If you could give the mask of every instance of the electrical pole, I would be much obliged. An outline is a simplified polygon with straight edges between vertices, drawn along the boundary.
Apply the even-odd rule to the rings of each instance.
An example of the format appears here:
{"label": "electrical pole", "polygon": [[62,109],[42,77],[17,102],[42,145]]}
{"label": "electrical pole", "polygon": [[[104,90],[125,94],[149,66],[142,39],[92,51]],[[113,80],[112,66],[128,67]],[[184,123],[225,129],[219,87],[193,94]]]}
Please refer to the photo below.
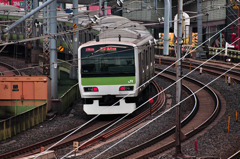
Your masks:
{"label": "electrical pole", "polygon": [[[56,0],[54,0],[50,5],[50,17],[53,17],[50,20],[50,36],[51,34],[50,43],[50,70],[51,88],[51,98],[53,99],[57,99],[58,97],[58,87],[57,70],[57,42],[55,34],[57,33],[57,18],[56,20],[57,12],[57,4]],[[54,17],[56,18],[53,18]]]}
{"label": "electrical pole", "polygon": [[163,55],[169,55],[169,19],[170,5],[169,0],[164,0],[164,7],[165,5],[164,9],[165,7],[164,12],[164,48]]}
{"label": "electrical pole", "polygon": [[[25,22],[25,39],[32,38],[33,30],[33,24],[32,26],[33,22],[32,17],[31,17],[26,21]],[[32,60],[31,61],[32,53],[32,45],[33,45],[32,41],[28,41],[27,43],[26,41],[25,52],[25,62],[26,64],[30,64]],[[32,0],[25,0],[25,15],[26,15],[31,12],[32,12],[32,6],[33,8]]]}
{"label": "electrical pole", "polygon": [[[170,2],[169,13],[169,21],[173,21],[172,20],[172,0],[168,1]],[[174,27],[171,25],[173,25],[172,22],[170,22],[169,25],[170,28]]]}
{"label": "electrical pole", "polygon": [[[240,38],[240,19],[238,19],[238,38]],[[238,0],[239,5],[238,8],[238,15],[240,18],[240,4]],[[238,49],[240,52],[240,40],[238,40]]]}
{"label": "electrical pole", "polygon": [[102,8],[101,4],[102,6],[101,2],[102,4],[101,0],[99,0],[99,18],[101,15],[101,6]]}
{"label": "electrical pole", "polygon": [[[36,21],[38,16],[38,13],[35,13],[33,17],[33,37],[37,37],[37,26],[35,24]],[[37,8],[38,6],[39,1],[37,0],[33,0],[32,4],[33,2],[33,9]],[[33,41],[33,46],[34,48],[38,47],[37,43],[37,39],[36,41]]]}
{"label": "electrical pole", "polygon": [[75,15],[78,15],[78,2],[77,0],[73,0],[73,16],[74,14],[73,23],[74,26],[72,27],[75,27],[76,31],[73,32],[73,60],[72,65],[70,71],[70,78],[73,79],[77,79],[78,75],[77,77],[77,68],[78,54],[79,38],[79,31],[77,31],[78,29],[78,17]]}
{"label": "electrical pole", "polygon": [[[196,59],[201,60],[201,55],[203,54],[203,50],[201,45],[202,43],[202,16],[198,16],[197,19],[197,23],[198,39],[198,46],[199,46],[197,50],[196,57]],[[197,0],[197,14],[200,15],[202,14],[202,8],[201,6],[202,0]]]}
{"label": "electrical pole", "polygon": [[[44,40],[43,38],[43,75],[50,75],[50,66],[49,68],[50,60],[50,42],[49,38],[45,38]],[[49,35],[50,31],[50,19],[46,17],[50,17],[50,7],[49,5],[44,8],[43,9],[43,35]],[[43,0],[43,3],[46,3],[47,0]]]}
{"label": "electrical pole", "polygon": [[104,8],[103,15],[106,16],[107,16],[107,2],[108,1],[104,0],[103,4],[104,2]]}
{"label": "electrical pole", "polygon": [[183,0],[179,0],[178,3],[178,15],[177,32],[177,57],[176,55],[178,62],[177,61],[176,79],[177,80],[176,87],[176,104],[177,102],[176,111],[176,148],[176,156],[178,156],[182,154],[181,151],[181,141],[180,137],[181,127],[180,112],[180,108],[181,104],[179,103],[181,99],[181,93],[182,81],[180,80],[182,75],[181,64],[181,57],[182,39],[182,29],[183,11]]}

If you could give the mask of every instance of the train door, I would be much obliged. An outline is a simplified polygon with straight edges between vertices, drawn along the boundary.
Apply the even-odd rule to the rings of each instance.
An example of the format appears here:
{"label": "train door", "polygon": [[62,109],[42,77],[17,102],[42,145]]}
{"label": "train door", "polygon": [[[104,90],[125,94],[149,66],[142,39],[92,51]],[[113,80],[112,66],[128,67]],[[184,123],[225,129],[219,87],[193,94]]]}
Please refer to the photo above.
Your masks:
{"label": "train door", "polygon": [[146,67],[146,52],[147,51],[143,50],[141,60],[142,58],[142,79],[144,83],[146,79],[146,69],[145,71]]}
{"label": "train door", "polygon": [[150,48],[152,47],[148,47],[147,50],[147,59],[146,57],[147,63],[147,69],[146,67],[147,74],[147,78],[148,80],[151,76],[151,71],[150,73],[151,69],[151,52]]}
{"label": "train door", "polygon": [[154,51],[153,47],[151,47],[149,48],[150,56],[150,76],[153,77],[154,75],[154,63],[155,65],[154,61],[155,59],[154,55]]}
{"label": "train door", "polygon": [[144,66],[145,70],[145,82],[148,78],[148,71],[147,73],[148,67],[147,69],[148,65],[147,60],[148,62],[147,57],[148,59],[147,55],[148,57],[147,52],[147,48],[146,50],[145,48],[144,53],[145,67]]}
{"label": "train door", "polygon": [[142,63],[142,52],[138,54],[139,70],[139,84],[140,86],[143,82],[142,76],[143,78],[142,71],[143,71],[142,68],[143,68]]}

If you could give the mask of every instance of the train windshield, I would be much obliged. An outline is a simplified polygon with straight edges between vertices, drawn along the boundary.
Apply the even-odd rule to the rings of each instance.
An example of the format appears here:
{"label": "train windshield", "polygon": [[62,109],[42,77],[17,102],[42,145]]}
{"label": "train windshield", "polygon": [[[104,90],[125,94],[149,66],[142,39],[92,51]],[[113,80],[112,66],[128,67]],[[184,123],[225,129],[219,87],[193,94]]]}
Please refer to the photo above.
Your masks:
{"label": "train windshield", "polygon": [[135,75],[134,54],[134,48],[129,46],[121,45],[93,45],[95,46],[90,46],[82,48],[81,51],[81,71],[82,77],[103,77],[122,76],[133,76]]}

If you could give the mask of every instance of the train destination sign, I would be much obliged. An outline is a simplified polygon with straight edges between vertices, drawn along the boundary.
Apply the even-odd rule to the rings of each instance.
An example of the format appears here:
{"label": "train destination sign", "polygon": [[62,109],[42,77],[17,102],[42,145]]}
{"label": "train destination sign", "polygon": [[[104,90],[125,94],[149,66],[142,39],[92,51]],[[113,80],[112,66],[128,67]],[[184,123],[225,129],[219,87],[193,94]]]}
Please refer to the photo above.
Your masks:
{"label": "train destination sign", "polygon": [[[117,51],[117,48],[115,47],[99,47],[101,48],[97,50],[101,52],[110,51]],[[86,52],[90,52],[95,51],[95,48],[91,48],[93,47],[89,48],[86,48]],[[97,51],[96,50],[96,52],[97,52]]]}
{"label": "train destination sign", "polygon": [[88,52],[96,50],[93,48],[86,48],[87,53]]}
{"label": "train destination sign", "polygon": [[100,51],[117,51],[117,48],[113,47],[102,47],[101,46]]}

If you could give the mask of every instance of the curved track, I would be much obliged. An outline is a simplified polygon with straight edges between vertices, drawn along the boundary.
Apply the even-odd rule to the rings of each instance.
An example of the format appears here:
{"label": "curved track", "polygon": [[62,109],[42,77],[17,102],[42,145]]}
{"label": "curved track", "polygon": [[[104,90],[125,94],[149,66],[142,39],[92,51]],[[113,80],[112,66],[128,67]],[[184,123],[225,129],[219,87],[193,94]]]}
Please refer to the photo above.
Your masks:
{"label": "curved track", "polygon": [[[214,61],[211,60],[201,66],[202,72],[203,73],[207,73],[213,75],[219,76],[220,75],[227,71],[229,68],[233,67],[233,64]],[[221,76],[225,78],[230,77],[231,77],[231,79],[232,83],[236,83],[240,84],[240,68],[239,66],[231,70],[224,76]],[[205,61],[201,61],[192,59],[186,59],[182,61],[182,68],[188,69],[191,70],[197,67],[203,63]],[[155,61],[155,62],[159,64],[160,63],[165,65],[169,65],[173,63],[177,59],[169,58],[160,58],[156,56]],[[200,71],[200,68],[198,68],[197,71]]]}
{"label": "curved track", "polygon": [[18,69],[6,63],[2,62],[0,62],[0,75],[11,76],[18,75],[22,75],[20,71],[18,71]]}
{"label": "curved track", "polygon": [[70,137],[51,148],[51,149],[55,150],[69,145],[73,143],[73,141],[80,140],[84,140],[92,135],[96,134],[97,133],[111,124],[116,120],[112,120],[114,121],[106,122],[99,122],[93,121],[88,124],[81,129],[77,131],[76,132],[75,131],[78,127],[73,129],[66,132],[53,137],[40,142],[36,143],[33,145],[27,146],[22,148],[8,153],[2,154],[0,156],[1,159],[18,158],[31,155],[34,154],[39,153],[42,146],[46,149],[66,136],[71,133],[75,132],[71,137]]}
{"label": "curved track", "polygon": [[[185,119],[181,121],[182,125],[181,131],[184,135],[184,138],[182,140],[188,139],[199,132],[206,127],[215,119],[218,114],[220,110],[220,103],[218,97],[212,89],[206,86],[204,89],[196,93],[197,101],[200,103],[196,103],[197,107],[195,107],[189,115]],[[174,136],[175,126],[168,130],[153,139],[135,147],[129,150],[116,155],[110,158],[145,158],[156,155],[174,146],[175,142]],[[204,86],[204,84],[200,82],[190,78],[184,78],[183,83],[185,85],[194,92]],[[165,73],[163,74],[164,78],[170,78],[171,80],[175,80],[175,76],[173,73],[167,74]]]}
{"label": "curved track", "polygon": [[239,159],[240,157],[240,150],[238,151],[226,159]]}
{"label": "curved track", "polygon": [[[157,99],[153,105],[151,110],[148,109],[139,114],[133,118],[110,130],[98,136],[87,142],[78,148],[83,149],[95,143],[100,141],[105,140],[133,126],[148,116],[156,112],[157,111],[164,105],[165,101],[165,95],[166,94],[162,93],[157,97]],[[52,147],[51,150],[56,150],[70,145],[75,141],[83,141],[88,139],[97,134],[110,125],[114,123],[117,119],[106,122],[94,121],[97,123],[90,124],[81,130],[76,131],[75,133],[65,140],[62,141],[58,144]],[[44,145],[45,149],[49,148],[53,143],[55,143],[63,138],[77,129],[77,128],[71,130],[67,132],[38,143],[25,147],[21,149],[17,150],[4,154],[0,155],[0,158],[6,159],[9,158],[17,158],[30,155],[35,154],[40,152],[40,147]],[[155,88],[160,93],[161,89],[157,84],[156,82],[152,82]]]}

